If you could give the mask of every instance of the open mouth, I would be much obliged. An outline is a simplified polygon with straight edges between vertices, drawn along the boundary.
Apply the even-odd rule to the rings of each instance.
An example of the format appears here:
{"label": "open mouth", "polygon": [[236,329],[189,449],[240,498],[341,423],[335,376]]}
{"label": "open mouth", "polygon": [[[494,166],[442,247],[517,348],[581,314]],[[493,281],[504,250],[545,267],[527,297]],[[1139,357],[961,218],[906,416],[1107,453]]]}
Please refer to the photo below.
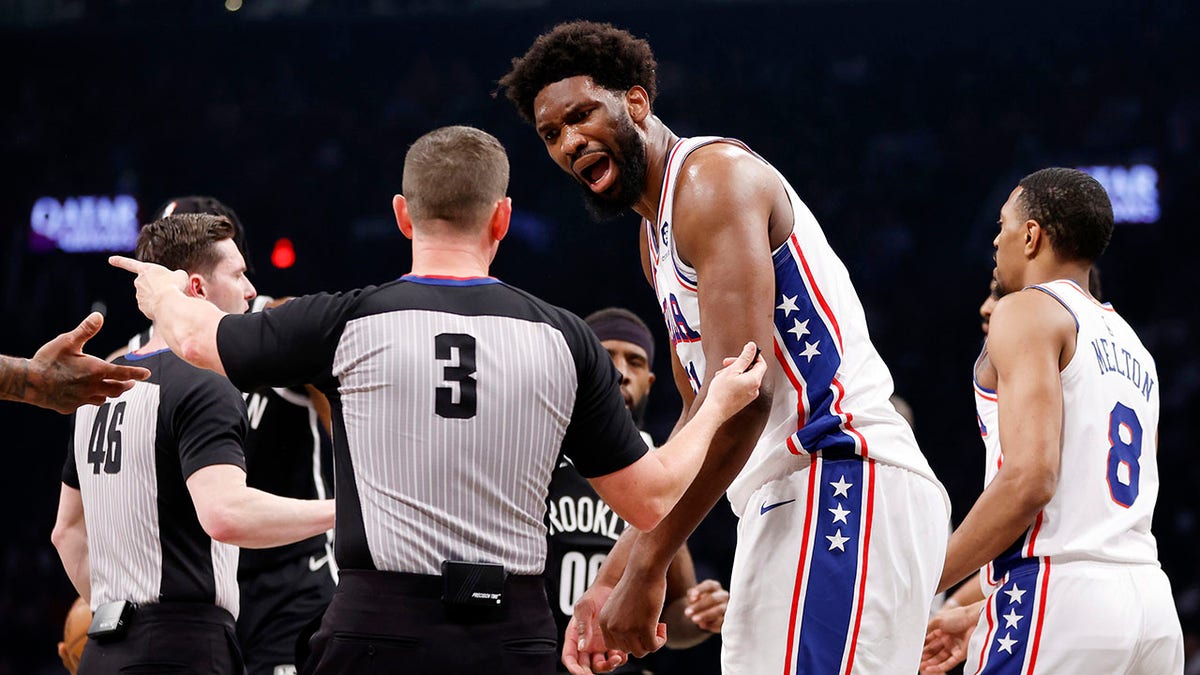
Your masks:
{"label": "open mouth", "polygon": [[613,185],[616,175],[615,164],[606,153],[598,151],[584,155],[575,162],[572,168],[577,177],[595,193],[603,193]]}

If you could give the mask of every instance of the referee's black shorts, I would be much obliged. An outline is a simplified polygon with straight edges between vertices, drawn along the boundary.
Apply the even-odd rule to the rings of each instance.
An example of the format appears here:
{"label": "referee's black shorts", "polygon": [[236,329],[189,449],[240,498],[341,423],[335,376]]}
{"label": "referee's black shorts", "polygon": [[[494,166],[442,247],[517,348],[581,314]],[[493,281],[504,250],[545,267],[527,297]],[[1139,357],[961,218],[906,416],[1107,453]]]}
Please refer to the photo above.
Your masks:
{"label": "referee's black shorts", "polygon": [[119,639],[104,641],[88,640],[78,668],[79,675],[123,675],[131,673],[152,673],[166,675],[185,674],[242,675],[244,668],[235,635],[234,619],[227,610],[210,604],[177,602],[154,604],[138,608],[131,617],[125,635]]}
{"label": "referee's black shorts", "polygon": [[522,675],[553,675],[558,657],[554,623],[541,576],[510,576],[506,581],[502,608],[448,606],[441,601],[442,577],[384,572],[342,570],[338,587],[321,626],[311,641],[311,653],[301,672],[307,675],[355,674],[383,674],[460,675],[467,673],[499,673]]}

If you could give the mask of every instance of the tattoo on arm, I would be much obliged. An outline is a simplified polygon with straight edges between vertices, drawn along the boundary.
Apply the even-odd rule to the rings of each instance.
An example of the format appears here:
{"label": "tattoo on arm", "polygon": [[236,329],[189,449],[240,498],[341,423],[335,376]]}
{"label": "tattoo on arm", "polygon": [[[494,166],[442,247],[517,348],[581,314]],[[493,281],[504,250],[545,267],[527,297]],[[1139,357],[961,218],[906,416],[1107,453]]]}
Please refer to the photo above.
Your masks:
{"label": "tattoo on arm", "polygon": [[0,399],[25,402],[27,400],[29,381],[29,362],[25,359],[4,356],[0,356]]}

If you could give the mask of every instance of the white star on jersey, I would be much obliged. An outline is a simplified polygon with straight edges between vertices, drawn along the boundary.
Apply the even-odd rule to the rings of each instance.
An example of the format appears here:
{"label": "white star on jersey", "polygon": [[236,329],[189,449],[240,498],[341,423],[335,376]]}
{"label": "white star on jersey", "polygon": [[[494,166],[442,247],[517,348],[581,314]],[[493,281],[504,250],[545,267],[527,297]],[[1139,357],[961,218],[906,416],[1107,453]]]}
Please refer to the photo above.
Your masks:
{"label": "white star on jersey", "polygon": [[816,343],[805,342],[806,348],[800,355],[806,357],[810,363],[812,358],[821,354],[817,348],[820,342],[819,339]]}
{"label": "white star on jersey", "polygon": [[826,538],[831,542],[828,550],[832,551],[836,548],[840,551],[845,552],[844,544],[850,540],[850,538],[842,536],[840,528],[832,535],[827,535]]}
{"label": "white star on jersey", "polygon": [[833,523],[837,523],[840,522],[848,524],[847,516],[853,512],[843,509],[840,503],[836,504],[836,509],[826,509],[833,514]]}
{"label": "white star on jersey", "polygon": [[789,297],[785,295],[781,295],[782,303],[775,308],[778,310],[782,310],[785,314],[785,319],[789,316],[791,311],[798,311],[798,307],[796,303],[798,296]]}
{"label": "white star on jersey", "polygon": [[1010,608],[1009,614],[1003,616],[1006,622],[1006,628],[1018,628],[1019,621],[1023,618],[1023,615],[1017,615],[1015,612],[1015,608]]}
{"label": "white star on jersey", "polygon": [[1011,590],[1002,591],[1009,596],[1010,603],[1021,604],[1023,596],[1026,592],[1014,584]]}
{"label": "white star on jersey", "polygon": [[849,488],[853,487],[853,484],[845,482],[844,475],[840,477],[838,482],[832,482],[828,483],[835,489],[834,497],[843,496],[848,498],[848,492]]}
{"label": "white star on jersey", "polygon": [[1003,651],[1013,655],[1012,647],[1019,641],[1010,638],[1011,634],[1010,633],[1006,633],[1005,637],[998,639],[998,651]]}
{"label": "white star on jersey", "polygon": [[786,331],[795,335],[797,340],[799,340],[810,333],[807,327],[810,320],[807,319],[802,322],[797,319],[793,319],[794,324],[792,328]]}

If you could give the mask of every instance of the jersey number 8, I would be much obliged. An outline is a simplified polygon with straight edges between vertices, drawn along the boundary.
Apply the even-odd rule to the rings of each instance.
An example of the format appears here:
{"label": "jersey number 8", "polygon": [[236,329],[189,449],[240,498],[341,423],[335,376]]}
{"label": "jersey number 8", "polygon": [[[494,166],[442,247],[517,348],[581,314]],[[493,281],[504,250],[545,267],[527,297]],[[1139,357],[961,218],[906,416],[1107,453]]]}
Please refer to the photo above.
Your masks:
{"label": "jersey number 8", "polygon": [[[1112,501],[1126,508],[1131,507],[1138,496],[1140,471],[1139,459],[1141,453],[1143,430],[1134,410],[1118,402],[1110,414],[1109,434],[1108,438],[1110,447],[1107,459],[1107,480]],[[1123,464],[1125,468],[1126,476],[1122,477],[1120,471]]]}

